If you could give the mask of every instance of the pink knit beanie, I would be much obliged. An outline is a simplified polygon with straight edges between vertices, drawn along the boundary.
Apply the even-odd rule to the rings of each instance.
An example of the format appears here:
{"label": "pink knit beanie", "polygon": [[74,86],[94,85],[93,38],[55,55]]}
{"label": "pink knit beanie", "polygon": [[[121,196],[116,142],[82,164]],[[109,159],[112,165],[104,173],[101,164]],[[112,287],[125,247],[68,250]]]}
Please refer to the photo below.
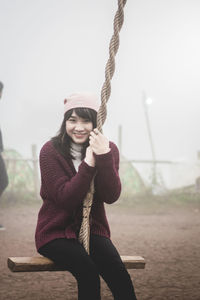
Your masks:
{"label": "pink knit beanie", "polygon": [[76,108],[89,108],[94,110],[97,112],[99,108],[98,99],[98,98],[95,94],[89,93],[75,93],[73,94],[72,94],[64,100],[64,112],[65,114],[68,110]]}

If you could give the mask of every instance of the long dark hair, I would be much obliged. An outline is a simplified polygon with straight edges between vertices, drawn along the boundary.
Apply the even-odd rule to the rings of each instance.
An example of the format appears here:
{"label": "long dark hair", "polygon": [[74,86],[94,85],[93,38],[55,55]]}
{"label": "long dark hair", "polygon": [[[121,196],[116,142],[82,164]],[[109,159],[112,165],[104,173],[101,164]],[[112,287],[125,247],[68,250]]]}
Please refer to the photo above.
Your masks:
{"label": "long dark hair", "polygon": [[[75,158],[71,155],[70,150],[71,141],[72,141],[71,137],[67,134],[66,129],[66,122],[71,116],[73,112],[73,111],[81,118],[89,120],[92,122],[94,128],[96,127],[96,123],[97,113],[95,110],[88,108],[75,108],[68,111],[64,114],[64,118],[59,131],[58,132],[56,136],[51,139],[52,142],[54,146],[61,155],[66,159],[71,159]],[[89,144],[88,140],[83,144],[82,153],[82,160],[85,156],[86,150]]]}

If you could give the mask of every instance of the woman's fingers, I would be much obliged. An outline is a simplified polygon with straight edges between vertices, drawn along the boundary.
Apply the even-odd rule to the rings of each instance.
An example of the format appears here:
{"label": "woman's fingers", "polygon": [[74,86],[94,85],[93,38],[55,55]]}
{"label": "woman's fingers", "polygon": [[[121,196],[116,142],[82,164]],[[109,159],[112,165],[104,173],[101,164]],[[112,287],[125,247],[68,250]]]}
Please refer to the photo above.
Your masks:
{"label": "woman's fingers", "polygon": [[95,159],[93,151],[91,147],[92,146],[88,146],[86,150],[85,162],[89,165],[93,167],[95,166]]}
{"label": "woman's fingers", "polygon": [[89,143],[93,150],[95,154],[99,154],[108,153],[106,152],[110,151],[109,145],[109,141],[96,127],[94,130],[90,132],[89,141]]}
{"label": "woman's fingers", "polygon": [[100,131],[96,128],[93,130],[96,135],[100,134]]}
{"label": "woman's fingers", "polygon": [[97,134],[93,131],[90,132],[89,140],[90,142],[94,142],[98,140],[99,139],[99,135]]}
{"label": "woman's fingers", "polygon": [[94,130],[90,132],[90,136],[94,137],[95,138],[99,136],[100,132],[96,129],[94,129]]}
{"label": "woman's fingers", "polygon": [[98,136],[93,132],[91,130],[90,135],[89,137],[92,138],[90,137],[96,138]]}

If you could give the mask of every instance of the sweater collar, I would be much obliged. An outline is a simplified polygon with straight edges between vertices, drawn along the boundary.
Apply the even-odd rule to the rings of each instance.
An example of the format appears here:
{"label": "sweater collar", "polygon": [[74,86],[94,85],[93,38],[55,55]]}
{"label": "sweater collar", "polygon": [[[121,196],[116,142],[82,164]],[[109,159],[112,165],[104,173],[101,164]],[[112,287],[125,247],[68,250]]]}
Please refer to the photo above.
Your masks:
{"label": "sweater collar", "polygon": [[72,155],[75,159],[81,159],[82,155],[82,150],[83,146],[75,143],[73,142],[71,142],[70,147],[70,151]]}

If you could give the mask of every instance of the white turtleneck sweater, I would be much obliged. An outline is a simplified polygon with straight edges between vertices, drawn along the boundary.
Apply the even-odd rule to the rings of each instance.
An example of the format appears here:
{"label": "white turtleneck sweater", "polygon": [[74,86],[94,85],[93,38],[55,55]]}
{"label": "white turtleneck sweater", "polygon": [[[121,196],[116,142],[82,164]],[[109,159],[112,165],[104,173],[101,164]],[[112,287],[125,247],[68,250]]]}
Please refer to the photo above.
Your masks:
{"label": "white turtleneck sweater", "polygon": [[75,158],[73,159],[72,159],[74,166],[77,172],[78,172],[78,168],[82,161],[81,159],[82,153],[81,154],[82,149],[82,145],[76,144],[72,142],[71,143],[71,147],[70,151],[72,155]]}

